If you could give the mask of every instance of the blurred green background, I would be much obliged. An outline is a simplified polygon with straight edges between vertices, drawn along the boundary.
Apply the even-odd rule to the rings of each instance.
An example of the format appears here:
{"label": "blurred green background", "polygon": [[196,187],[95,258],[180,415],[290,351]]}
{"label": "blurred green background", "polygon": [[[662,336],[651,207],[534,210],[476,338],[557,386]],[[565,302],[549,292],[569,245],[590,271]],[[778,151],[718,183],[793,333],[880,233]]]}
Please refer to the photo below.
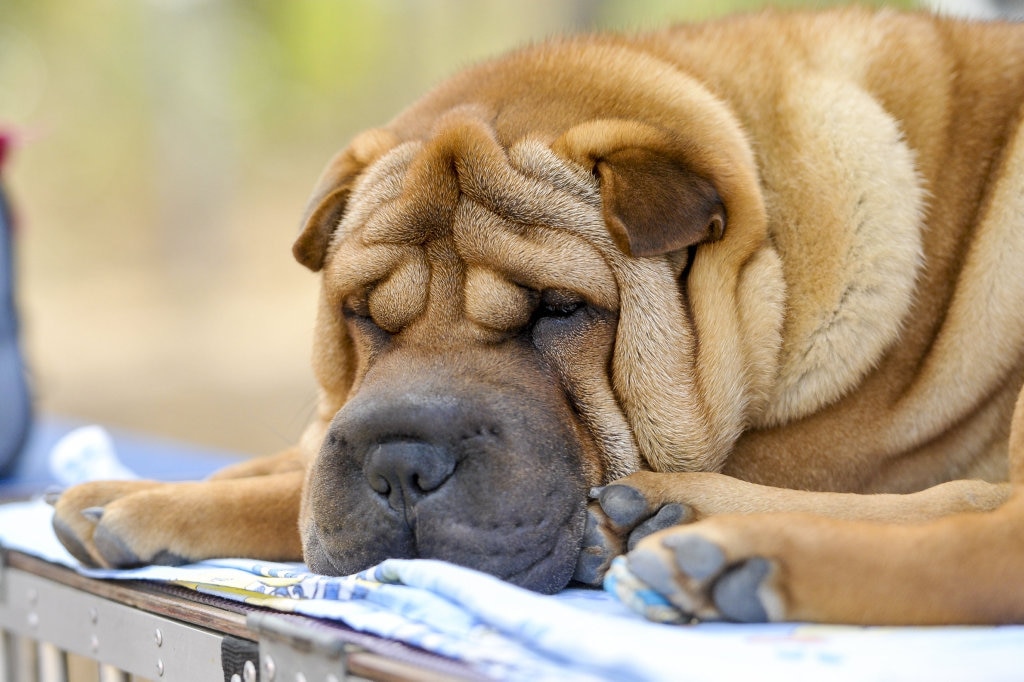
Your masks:
{"label": "blurred green background", "polygon": [[250,453],[268,453],[294,442],[311,413],[316,394],[308,366],[317,279],[291,260],[290,248],[309,189],[329,156],[359,130],[384,121],[447,74],[482,57],[553,34],[592,29],[636,29],[753,7],[764,2],[596,0],[407,0],[0,0],[0,127],[15,132],[20,142],[3,175],[19,214],[20,287],[25,334],[38,403],[44,411]]}

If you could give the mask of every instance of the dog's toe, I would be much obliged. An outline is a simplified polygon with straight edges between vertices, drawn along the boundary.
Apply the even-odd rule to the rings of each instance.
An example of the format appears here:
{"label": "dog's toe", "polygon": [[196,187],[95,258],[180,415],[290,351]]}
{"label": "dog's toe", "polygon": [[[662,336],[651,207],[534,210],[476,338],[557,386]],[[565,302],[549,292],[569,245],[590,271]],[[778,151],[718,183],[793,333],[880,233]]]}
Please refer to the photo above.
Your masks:
{"label": "dog's toe", "polygon": [[99,506],[92,507],[89,507],[81,510],[80,514],[89,521],[95,524],[99,523],[103,516],[104,508]]}
{"label": "dog's toe", "polygon": [[93,536],[93,543],[97,551],[103,558],[110,568],[128,568],[143,565],[143,561],[129,546],[122,537],[105,525],[101,524],[97,528]]}
{"label": "dog's toe", "polygon": [[578,557],[573,579],[579,582],[590,585],[599,585],[612,559],[620,553],[619,543],[614,535],[602,522],[602,517],[592,506],[587,511],[587,517],[584,530],[581,550]]}
{"label": "dog's toe", "polygon": [[97,563],[90,554],[85,544],[72,527],[59,517],[54,517],[52,524],[53,529],[58,539],[73,557],[79,561],[85,566],[90,567],[98,567]]}
{"label": "dog's toe", "polygon": [[588,585],[599,585],[607,569],[609,558],[606,554],[600,552],[599,548],[584,548],[579,555],[574,572],[573,580]]}
{"label": "dog's toe", "polygon": [[629,571],[638,579],[662,596],[683,614],[703,620],[727,620],[737,622],[765,622],[779,619],[783,613],[773,577],[777,567],[775,562],[755,554],[746,554],[737,544],[729,544],[735,539],[717,532],[709,536],[699,524],[695,527],[669,529],[644,540],[624,558]]}
{"label": "dog's toe", "polygon": [[630,534],[626,549],[631,551],[640,540],[654,533],[673,526],[685,524],[694,520],[693,510],[688,506],[676,503],[670,503],[660,508],[654,515],[638,524]]}
{"label": "dog's toe", "polygon": [[662,540],[662,545],[673,551],[676,564],[681,571],[692,579],[698,581],[704,581],[718,574],[725,567],[726,560],[724,552],[714,543],[698,535],[690,534],[680,534],[678,535],[669,535]]}
{"label": "dog's toe", "polygon": [[632,486],[613,484],[605,487],[599,492],[598,499],[600,506],[611,522],[617,526],[632,528],[649,514],[648,502],[642,492]]}
{"label": "dog's toe", "polygon": [[615,557],[633,550],[640,541],[648,536],[671,527],[692,522],[696,516],[692,508],[683,503],[673,502],[662,504],[653,501],[639,488],[632,485],[614,483],[592,491],[580,552],[574,576],[575,580],[592,585],[599,585]]}
{"label": "dog's toe", "polygon": [[771,564],[763,558],[755,557],[743,562],[728,571],[715,582],[712,591],[712,596],[715,604],[722,615],[729,620],[748,623],[765,622],[769,621],[769,615],[760,595],[762,585],[771,571]]}

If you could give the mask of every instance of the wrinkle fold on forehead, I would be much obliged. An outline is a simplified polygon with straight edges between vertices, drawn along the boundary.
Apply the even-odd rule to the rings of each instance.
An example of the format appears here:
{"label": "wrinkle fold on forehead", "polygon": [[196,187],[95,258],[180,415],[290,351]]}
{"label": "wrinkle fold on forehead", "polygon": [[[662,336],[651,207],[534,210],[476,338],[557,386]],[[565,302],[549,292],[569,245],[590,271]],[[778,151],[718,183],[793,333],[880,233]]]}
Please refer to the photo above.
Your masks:
{"label": "wrinkle fold on forehead", "polygon": [[464,199],[475,201],[503,218],[516,223],[574,230],[582,223],[591,223],[592,210],[601,207],[598,180],[585,168],[559,158],[542,140],[526,138],[517,142],[506,151],[498,141],[492,128],[470,106],[449,113],[438,122],[433,136],[427,140],[402,143],[369,167],[354,189],[349,209],[335,237],[339,240],[357,235],[364,242],[397,243],[422,243],[442,233],[450,223],[452,210]]}
{"label": "wrinkle fold on forehead", "polygon": [[610,310],[616,310],[618,306],[618,292],[616,283],[611,271],[599,252],[575,235],[545,227],[516,226],[474,203],[468,202],[459,207],[454,221],[455,241],[460,257],[470,266],[481,266],[500,274],[513,282],[537,291],[553,288],[565,288],[577,291],[597,305]]}
{"label": "wrinkle fold on forehead", "polygon": [[[395,319],[396,326],[408,323],[410,313],[397,314],[409,302],[384,293],[398,291],[397,281],[428,290],[430,274],[426,244],[445,239],[468,266],[508,280],[508,287],[491,284],[474,290],[493,292],[517,310],[526,309],[515,287],[537,290],[560,288],[575,290],[595,304],[613,311],[618,307],[617,283],[606,259],[608,249],[615,249],[604,225],[598,181],[588,169],[558,157],[542,139],[525,138],[504,149],[486,119],[475,109],[465,106],[439,119],[429,140],[401,143],[369,167],[354,189],[348,212],[337,231],[333,269],[336,285],[350,289],[393,279],[397,286],[383,288],[375,295],[376,307]],[[498,326],[514,325],[515,320],[495,317],[494,303],[483,304],[478,300],[466,304]],[[417,300],[414,310],[425,309]]]}

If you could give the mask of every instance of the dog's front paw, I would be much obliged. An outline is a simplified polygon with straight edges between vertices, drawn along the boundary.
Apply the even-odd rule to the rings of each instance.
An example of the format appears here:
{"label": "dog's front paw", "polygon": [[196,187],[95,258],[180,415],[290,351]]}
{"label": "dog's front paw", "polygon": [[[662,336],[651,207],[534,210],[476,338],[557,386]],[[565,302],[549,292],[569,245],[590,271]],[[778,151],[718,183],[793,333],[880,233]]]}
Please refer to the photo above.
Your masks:
{"label": "dog's front paw", "polygon": [[[668,529],[645,539],[616,563],[605,586],[625,603],[655,619],[677,622],[693,619],[707,621],[764,622],[784,619],[784,611],[779,584],[780,570],[778,561],[745,550],[742,542],[728,533],[728,526],[713,519],[688,528]],[[651,590],[666,601],[662,604],[654,603],[650,596]],[[716,526],[723,526],[724,533],[718,533]]]}
{"label": "dog's front paw", "polygon": [[665,501],[657,484],[657,474],[638,473],[592,491],[581,549],[573,579],[589,585],[600,585],[614,558],[633,549],[640,540],[660,530],[694,521],[696,517],[693,509],[687,504],[676,501]]}
{"label": "dog's front paw", "polygon": [[188,558],[170,549],[165,541],[168,535],[167,508],[161,509],[158,492],[166,485],[152,481],[98,481],[75,486],[62,493],[54,505],[53,528],[58,538],[73,556],[88,567],[125,568],[148,564],[176,565],[189,562]]}

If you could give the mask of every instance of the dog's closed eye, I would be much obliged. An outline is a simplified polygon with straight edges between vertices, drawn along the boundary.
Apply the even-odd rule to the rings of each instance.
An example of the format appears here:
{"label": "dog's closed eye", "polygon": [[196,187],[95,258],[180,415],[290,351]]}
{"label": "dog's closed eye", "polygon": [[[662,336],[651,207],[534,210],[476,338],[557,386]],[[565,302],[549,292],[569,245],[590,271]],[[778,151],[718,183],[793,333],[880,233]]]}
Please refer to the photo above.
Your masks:
{"label": "dog's closed eye", "polygon": [[570,316],[584,306],[585,302],[581,296],[571,291],[558,289],[549,289],[542,292],[537,312],[538,317],[566,317]]}
{"label": "dog's closed eye", "polygon": [[347,318],[360,318],[373,321],[369,306],[369,290],[362,289],[345,297],[342,304],[342,313]]}

